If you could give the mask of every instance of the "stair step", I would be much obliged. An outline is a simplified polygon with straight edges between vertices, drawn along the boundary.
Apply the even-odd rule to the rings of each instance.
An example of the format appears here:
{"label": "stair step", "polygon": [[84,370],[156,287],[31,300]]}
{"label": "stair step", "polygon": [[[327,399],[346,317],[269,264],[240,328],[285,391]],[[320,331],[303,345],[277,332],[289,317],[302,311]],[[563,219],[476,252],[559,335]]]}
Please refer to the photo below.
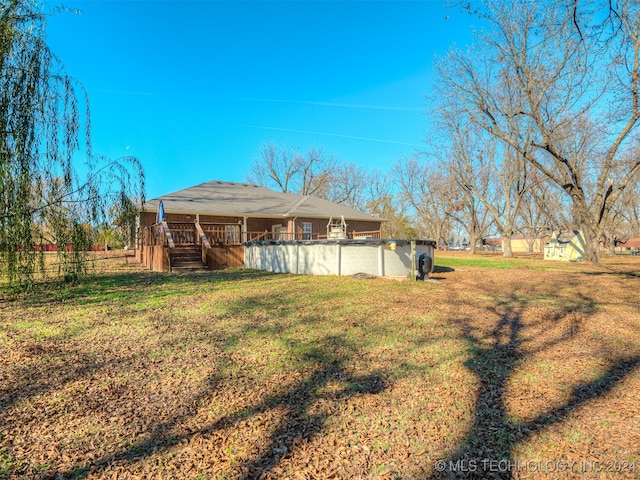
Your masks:
{"label": "stair step", "polygon": [[177,245],[176,247],[170,250],[171,270],[176,271],[183,271],[206,270],[208,269],[207,264],[202,261],[202,251],[200,246],[186,245]]}
{"label": "stair step", "polygon": [[199,261],[203,258],[201,254],[192,255],[182,254],[172,254],[171,257],[172,260],[182,260]]}
{"label": "stair step", "polygon": [[172,264],[171,267],[172,270],[204,270],[208,269],[208,266],[202,262],[182,262],[180,263]]}
{"label": "stair step", "polygon": [[174,265],[207,265],[200,259],[186,259],[176,260],[172,259],[171,264]]}

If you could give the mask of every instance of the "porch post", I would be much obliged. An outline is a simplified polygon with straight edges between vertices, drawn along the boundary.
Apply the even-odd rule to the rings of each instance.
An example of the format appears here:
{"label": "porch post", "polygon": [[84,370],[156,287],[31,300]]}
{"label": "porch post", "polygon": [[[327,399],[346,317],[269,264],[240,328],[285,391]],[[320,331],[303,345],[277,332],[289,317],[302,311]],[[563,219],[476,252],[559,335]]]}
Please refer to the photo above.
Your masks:
{"label": "porch post", "polygon": [[243,243],[247,242],[247,216],[243,217],[242,234],[242,241]]}

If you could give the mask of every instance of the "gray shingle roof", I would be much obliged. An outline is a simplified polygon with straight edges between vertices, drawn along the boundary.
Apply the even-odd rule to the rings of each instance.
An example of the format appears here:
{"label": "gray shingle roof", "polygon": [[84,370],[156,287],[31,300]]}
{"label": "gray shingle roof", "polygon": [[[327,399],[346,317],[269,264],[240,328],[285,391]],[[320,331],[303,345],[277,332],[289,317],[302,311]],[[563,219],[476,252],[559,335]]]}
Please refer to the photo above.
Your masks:
{"label": "gray shingle roof", "polygon": [[352,208],[312,196],[307,196],[283,193],[255,185],[218,181],[214,180],[202,184],[152,199],[146,202],[144,210],[153,212],[157,211],[160,199],[164,202],[165,213],[183,213],[228,216],[275,217],[294,217],[325,218],[342,216],[350,220],[365,220],[382,221],[379,217],[358,211]]}

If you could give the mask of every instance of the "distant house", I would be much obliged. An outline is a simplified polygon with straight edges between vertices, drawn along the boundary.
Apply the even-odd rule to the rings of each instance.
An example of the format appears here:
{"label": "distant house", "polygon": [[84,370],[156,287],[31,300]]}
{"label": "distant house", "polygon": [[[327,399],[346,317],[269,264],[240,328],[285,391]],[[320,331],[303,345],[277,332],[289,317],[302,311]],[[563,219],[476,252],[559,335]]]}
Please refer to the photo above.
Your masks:
{"label": "distant house", "polygon": [[447,250],[468,250],[470,247],[470,243],[466,237],[459,235],[452,235],[449,239],[447,243]]}
{"label": "distant house", "polygon": [[640,237],[626,237],[622,238],[614,238],[614,249],[615,253],[622,254],[640,255]]}
{"label": "distant house", "polygon": [[[550,236],[545,234],[541,234],[533,237],[522,235],[513,235],[511,238],[511,251],[515,254],[525,254],[530,253],[542,255],[545,243],[549,240]],[[483,250],[488,251],[505,251],[504,239],[500,237],[488,238],[483,239],[482,244]]]}
{"label": "distant house", "polygon": [[544,248],[544,259],[558,261],[581,261],[585,258],[586,244],[583,234],[579,231],[559,232],[555,231],[552,235],[549,241]]}
{"label": "distant house", "polygon": [[483,238],[482,241],[482,250],[487,251],[501,251],[502,247],[502,239],[500,238]]}
{"label": "distant house", "polygon": [[[140,216],[140,236],[137,250],[140,260],[155,271],[172,269],[183,260],[193,268],[197,262],[195,258],[184,260],[190,255],[194,258],[198,253],[187,254],[189,247],[193,253],[203,245],[202,261],[210,268],[242,265],[244,253],[242,243],[265,240],[314,240],[332,238],[359,238],[380,239],[382,218],[310,195],[298,195],[279,192],[255,185],[218,181],[211,181],[147,201]],[[164,224],[157,223],[157,214],[161,200],[164,208]],[[164,250],[153,247],[163,246]]]}
{"label": "distant house", "polygon": [[531,253],[542,254],[546,243],[550,240],[550,236],[547,234],[539,234],[534,237],[523,235],[513,235],[511,239],[511,247],[513,253]]}

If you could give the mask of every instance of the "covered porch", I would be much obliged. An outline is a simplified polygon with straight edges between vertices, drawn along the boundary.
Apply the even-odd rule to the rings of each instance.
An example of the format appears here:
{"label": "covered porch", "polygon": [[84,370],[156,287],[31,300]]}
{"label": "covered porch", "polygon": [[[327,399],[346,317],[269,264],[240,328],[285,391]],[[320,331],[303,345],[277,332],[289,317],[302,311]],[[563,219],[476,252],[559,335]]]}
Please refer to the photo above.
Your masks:
{"label": "covered porch", "polygon": [[309,223],[302,228],[295,229],[295,223],[284,227],[279,224],[260,230],[247,230],[247,221],[234,223],[210,223],[200,222],[198,215],[194,221],[165,221],[147,226],[140,227],[136,243],[135,253],[137,260],[153,271],[170,271],[215,270],[227,268],[240,268],[244,266],[245,250],[243,244],[247,242],[324,240],[332,238],[355,239],[381,239],[381,230],[347,230],[345,223],[331,220],[319,232],[309,226],[318,226]]}

